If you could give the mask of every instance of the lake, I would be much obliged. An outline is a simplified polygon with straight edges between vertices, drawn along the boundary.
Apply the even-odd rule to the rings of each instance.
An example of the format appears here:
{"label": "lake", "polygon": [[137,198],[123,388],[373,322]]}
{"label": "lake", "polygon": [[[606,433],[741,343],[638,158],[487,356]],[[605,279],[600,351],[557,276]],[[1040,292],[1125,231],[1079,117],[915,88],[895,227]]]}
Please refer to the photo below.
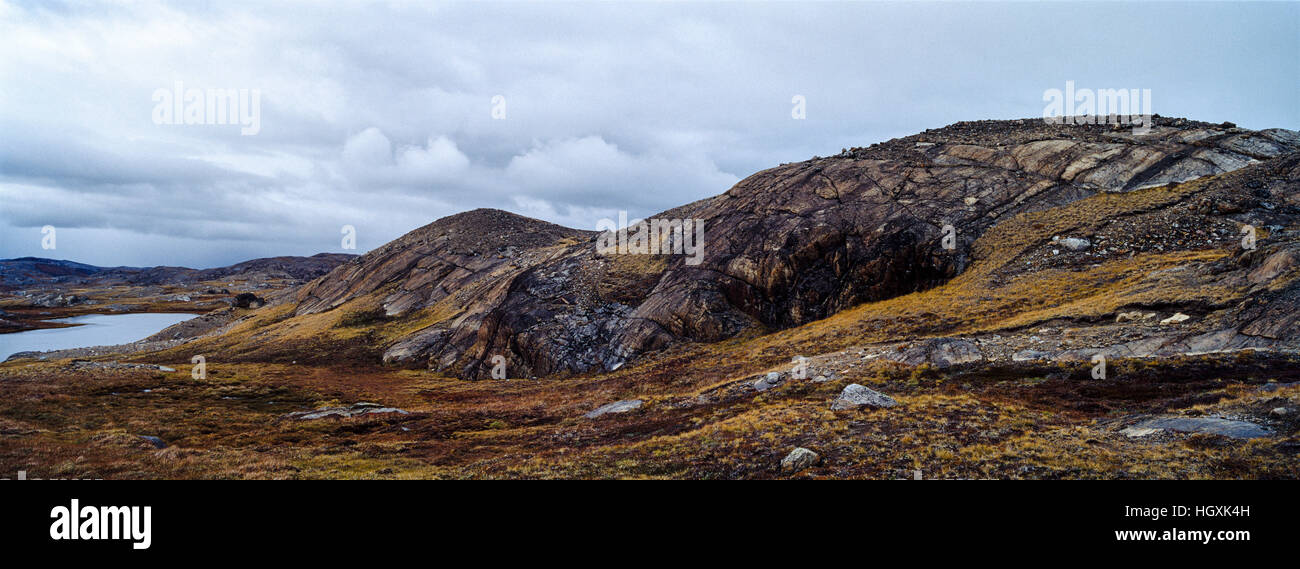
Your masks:
{"label": "lake", "polygon": [[49,320],[53,322],[80,324],[74,327],[32,330],[16,333],[0,334],[0,362],[15,353],[26,351],[43,351],[128,343],[143,339],[169,326],[199,316],[191,313],[137,313],[133,314],[87,315]]}

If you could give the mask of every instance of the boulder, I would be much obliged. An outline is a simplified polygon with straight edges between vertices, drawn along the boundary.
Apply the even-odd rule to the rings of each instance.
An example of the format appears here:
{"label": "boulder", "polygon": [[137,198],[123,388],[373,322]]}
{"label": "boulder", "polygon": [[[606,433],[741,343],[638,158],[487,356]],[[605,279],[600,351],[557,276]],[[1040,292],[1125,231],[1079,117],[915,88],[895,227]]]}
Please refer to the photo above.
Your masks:
{"label": "boulder", "polygon": [[1168,325],[1177,324],[1189,320],[1191,316],[1181,313],[1177,313],[1169,317],[1161,320],[1160,319],[1159,324],[1164,325]]}
{"label": "boulder", "polygon": [[1043,351],[1033,350],[1022,350],[1012,354],[1012,361],[1018,362],[1029,361],[1044,360],[1049,359],[1052,355],[1052,353]]}
{"label": "boulder", "polygon": [[607,404],[585,414],[584,417],[590,419],[599,417],[606,414],[615,414],[628,412],[640,408],[643,404],[643,400],[637,399],[631,400],[623,400]]}
{"label": "boulder", "polygon": [[232,302],[233,306],[240,308],[260,308],[266,304],[266,300],[251,293],[245,292],[235,296]]}
{"label": "boulder", "polygon": [[1083,251],[1091,248],[1092,244],[1088,239],[1070,237],[1059,240],[1060,245],[1072,251]]}
{"label": "boulder", "polygon": [[845,387],[837,399],[832,402],[831,409],[836,410],[856,409],[862,407],[892,407],[898,405],[897,401],[888,396],[856,383]]}
{"label": "boulder", "polygon": [[1155,317],[1156,313],[1146,313],[1139,311],[1132,311],[1128,312],[1124,312],[1117,314],[1115,322],[1120,323],[1128,321],[1138,321],[1147,320]]}
{"label": "boulder", "polygon": [[782,376],[779,372],[769,372],[762,378],[756,381],[752,384],[755,389],[761,392],[780,384]]}
{"label": "boulder", "polygon": [[783,472],[792,473],[796,473],[819,463],[821,458],[817,453],[808,449],[801,447],[795,447],[781,462],[781,468]]}

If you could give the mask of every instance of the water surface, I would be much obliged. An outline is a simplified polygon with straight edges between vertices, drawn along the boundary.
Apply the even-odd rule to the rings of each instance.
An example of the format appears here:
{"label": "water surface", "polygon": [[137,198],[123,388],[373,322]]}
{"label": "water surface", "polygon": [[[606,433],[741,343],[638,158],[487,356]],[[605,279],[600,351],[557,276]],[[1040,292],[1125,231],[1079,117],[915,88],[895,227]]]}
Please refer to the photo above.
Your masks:
{"label": "water surface", "polygon": [[128,343],[143,339],[169,326],[198,316],[197,314],[181,313],[138,313],[131,314],[87,315],[49,320],[53,322],[80,324],[72,327],[34,330],[0,335],[0,362],[15,353],[26,351],[43,351]]}

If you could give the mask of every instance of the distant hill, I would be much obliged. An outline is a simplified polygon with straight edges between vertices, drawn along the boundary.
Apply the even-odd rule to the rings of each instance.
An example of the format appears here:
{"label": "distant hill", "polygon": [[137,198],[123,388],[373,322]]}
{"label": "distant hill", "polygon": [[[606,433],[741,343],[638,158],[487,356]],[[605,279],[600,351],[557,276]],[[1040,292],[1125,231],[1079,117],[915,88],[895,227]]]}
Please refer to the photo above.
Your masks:
{"label": "distant hill", "polygon": [[351,254],[321,253],[310,257],[288,256],[255,259],[224,267],[205,269],[163,266],[153,267],[101,267],[71,261],[31,257],[0,260],[0,289],[13,289],[54,285],[75,285],[118,284],[141,285],[186,284],[238,276],[271,279],[311,280],[327,273],[335,267],[355,257]]}

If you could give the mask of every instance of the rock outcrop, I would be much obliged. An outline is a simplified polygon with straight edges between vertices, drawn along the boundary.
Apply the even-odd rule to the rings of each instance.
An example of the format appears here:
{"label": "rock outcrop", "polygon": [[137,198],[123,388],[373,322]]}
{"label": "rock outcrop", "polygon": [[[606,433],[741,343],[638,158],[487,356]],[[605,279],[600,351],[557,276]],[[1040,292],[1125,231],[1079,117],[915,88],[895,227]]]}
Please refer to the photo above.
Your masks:
{"label": "rock outcrop", "polygon": [[347,407],[329,407],[308,411],[290,413],[283,416],[282,419],[287,419],[304,421],[321,419],[340,420],[364,418],[378,418],[411,415],[408,411],[392,407],[388,407],[374,403],[360,402]]}
{"label": "rock outcrop", "polygon": [[1273,434],[1267,429],[1251,422],[1214,417],[1158,417],[1145,420],[1124,429],[1120,432],[1131,438],[1145,437],[1167,431],[1209,434],[1235,438],[1254,438],[1267,437]]}
{"label": "rock outcrop", "polygon": [[[1160,117],[1146,135],[1107,125],[1049,125],[1037,120],[969,122],[756,173],[722,194],[652,216],[659,220],[691,220],[704,223],[703,257],[697,265],[686,255],[601,254],[601,234],[565,228],[495,210],[477,210],[442,219],[339,267],[299,290],[295,315],[304,316],[368,301],[392,318],[413,318],[428,323],[382,346],[387,364],[426,367],[469,378],[489,378],[492,358],[502,357],[512,377],[613,370],[634,357],[682,341],[717,341],[751,329],[771,330],[799,326],[854,306],[932,288],[965,271],[974,257],[973,243],[990,228],[1018,214],[1047,210],[1093,196],[1185,182],[1296,156],[1300,134],[1280,129],[1259,131]],[[1266,220],[1294,213],[1294,192],[1276,184],[1186,205],[1189,213],[1218,218],[1223,228],[1257,219],[1260,228],[1284,222]],[[1070,234],[1044,244],[1042,265],[1094,262],[1095,256],[1127,254],[1104,235]],[[955,364],[984,359],[980,346],[950,342],[926,347],[904,359]],[[1272,249],[1246,261],[1258,281],[1295,265],[1294,255]],[[1260,315],[1266,321],[1241,327],[1251,336],[1292,335],[1300,319]],[[660,245],[681,237],[659,236]]]}

